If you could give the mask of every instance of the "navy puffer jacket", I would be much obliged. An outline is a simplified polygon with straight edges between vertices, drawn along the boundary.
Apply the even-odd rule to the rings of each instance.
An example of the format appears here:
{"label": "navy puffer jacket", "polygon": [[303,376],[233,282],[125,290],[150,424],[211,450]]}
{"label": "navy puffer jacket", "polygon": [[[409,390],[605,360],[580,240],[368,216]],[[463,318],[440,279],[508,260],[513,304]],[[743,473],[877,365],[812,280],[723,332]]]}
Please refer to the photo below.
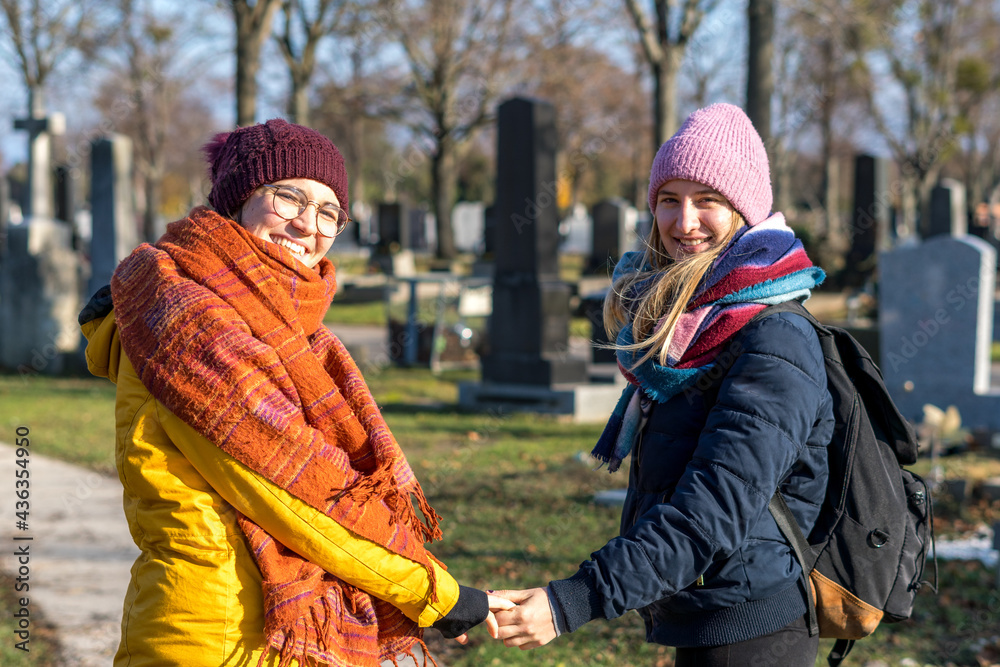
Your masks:
{"label": "navy puffer jacket", "polygon": [[562,610],[569,632],[596,618],[614,618],[636,608],[646,622],[648,642],[684,647],[724,645],[762,636],[782,628],[806,611],[799,565],[767,509],[769,499],[779,487],[804,533],[808,536],[818,514],[828,479],[826,446],[834,429],[832,406],[821,349],[813,326],[795,313],[779,313],[749,323],[736,338],[739,354],[722,380],[710,392],[688,391],[654,406],[641,440],[634,449],[620,536],[607,543],[569,579],[550,582],[548,591]]}

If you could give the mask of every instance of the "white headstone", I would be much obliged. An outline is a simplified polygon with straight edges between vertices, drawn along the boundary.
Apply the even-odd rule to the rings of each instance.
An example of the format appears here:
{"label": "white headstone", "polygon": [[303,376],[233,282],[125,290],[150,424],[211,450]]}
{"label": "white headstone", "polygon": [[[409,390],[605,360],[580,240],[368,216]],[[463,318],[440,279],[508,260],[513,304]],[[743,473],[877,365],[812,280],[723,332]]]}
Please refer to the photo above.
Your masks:
{"label": "white headstone", "polygon": [[590,255],[593,243],[593,226],[584,204],[576,204],[568,217],[561,221],[559,227],[560,234],[563,239],[559,247],[561,253]]}
{"label": "white headstone", "polygon": [[462,252],[482,253],[484,244],[485,216],[485,205],[481,202],[458,202],[452,210],[452,224],[456,249]]}

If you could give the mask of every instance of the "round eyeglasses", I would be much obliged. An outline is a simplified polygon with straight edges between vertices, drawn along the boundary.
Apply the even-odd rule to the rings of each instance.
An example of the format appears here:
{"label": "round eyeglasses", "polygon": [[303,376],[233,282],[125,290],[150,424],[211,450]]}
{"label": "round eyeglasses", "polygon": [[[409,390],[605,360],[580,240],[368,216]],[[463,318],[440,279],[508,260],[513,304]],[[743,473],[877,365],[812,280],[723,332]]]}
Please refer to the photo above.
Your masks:
{"label": "round eyeglasses", "polygon": [[259,187],[272,192],[272,206],[275,214],[286,220],[292,220],[302,215],[310,204],[314,204],[317,212],[317,231],[321,236],[332,238],[343,232],[350,220],[348,214],[338,206],[328,203],[321,206],[319,202],[309,199],[304,192],[294,186],[286,185],[263,185]]}

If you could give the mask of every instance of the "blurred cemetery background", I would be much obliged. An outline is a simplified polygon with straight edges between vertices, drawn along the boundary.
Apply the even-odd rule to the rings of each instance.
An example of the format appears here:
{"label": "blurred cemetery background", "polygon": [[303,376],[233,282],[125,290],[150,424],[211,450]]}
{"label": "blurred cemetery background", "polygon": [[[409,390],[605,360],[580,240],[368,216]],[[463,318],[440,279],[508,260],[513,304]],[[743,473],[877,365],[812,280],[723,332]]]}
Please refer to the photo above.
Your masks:
{"label": "blurred cemetery background", "polygon": [[[507,526],[482,503],[521,512],[564,506],[578,520],[594,498],[613,504],[622,479],[598,480],[586,455],[623,386],[601,327],[601,307],[614,263],[624,251],[640,249],[652,223],[646,202],[648,169],[656,149],[693,109],[721,100],[745,107],[769,149],[775,202],[829,278],[806,305],[821,321],[849,328],[880,364],[893,398],[921,431],[925,457],[917,467],[936,485],[942,555],[958,559],[944,571],[956,583],[921,620],[952,633],[918,640],[919,626],[902,624],[864,659],[897,647],[899,664],[995,664],[1000,662],[1000,592],[994,524],[1000,520],[1000,342],[996,255],[1000,242],[1000,3],[995,0],[677,0],[190,0],[0,0],[0,314],[0,442],[27,418],[65,435],[45,453],[107,475],[112,469],[113,390],[88,381],[76,319],[79,310],[137,244],[156,241],[168,223],[207,201],[208,185],[201,148],[214,133],[280,116],[321,130],[341,149],[349,167],[352,223],[329,253],[338,270],[338,292],[326,321],[353,353],[437,503],[467,524],[437,552],[475,585],[538,585],[543,575],[560,576],[616,531],[613,506],[580,536],[532,526],[543,535],[505,552],[471,527],[477,512]],[[624,632],[603,629],[551,658],[551,664],[632,664],[672,665],[670,654],[643,646],[635,623]],[[521,664],[476,636],[467,654],[442,645],[447,664]],[[505,475],[539,474],[537,486],[510,488]]]}

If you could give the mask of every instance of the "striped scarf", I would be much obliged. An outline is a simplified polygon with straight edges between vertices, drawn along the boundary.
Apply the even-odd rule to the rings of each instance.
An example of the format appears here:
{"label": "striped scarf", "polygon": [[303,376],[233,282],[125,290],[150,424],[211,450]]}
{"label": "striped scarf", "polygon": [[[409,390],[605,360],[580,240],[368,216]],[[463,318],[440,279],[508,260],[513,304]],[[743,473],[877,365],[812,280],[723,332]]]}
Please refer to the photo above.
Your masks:
{"label": "striped scarf", "polygon": [[[156,245],[141,244],[115,271],[111,285],[122,345],[144,385],[158,401],[226,453],[357,534],[425,566],[434,585],[434,571],[423,542],[440,537],[438,521],[349,353],[321,322],[336,290],[335,269],[325,258],[312,270],[297,262],[288,250],[255,237],[237,224],[205,208],[195,208],[188,218],[171,224]],[[374,665],[413,649],[422,631],[397,608],[351,586],[290,550],[244,515],[237,516],[263,578],[266,642],[279,652],[281,667],[291,663],[341,666]],[[419,520],[410,498],[416,499],[426,522]]]}
{"label": "striped scarf", "polygon": [[[678,321],[668,352],[667,365],[656,363],[656,356],[634,366],[645,351],[617,350],[618,368],[629,381],[592,453],[614,473],[628,454],[644,422],[641,398],[643,394],[654,401],[663,402],[693,386],[702,374],[712,369],[715,361],[745,324],[769,305],[795,299],[804,301],[825,277],[824,272],[810,261],[801,243],[786,224],[782,214],[777,212],[756,226],[741,228],[711,268]],[[632,272],[651,269],[642,265],[642,253],[625,253],[615,270],[613,281]],[[616,345],[626,346],[634,343],[631,323],[627,323],[619,332]],[[632,294],[637,296],[655,284],[653,276],[634,285]]]}

